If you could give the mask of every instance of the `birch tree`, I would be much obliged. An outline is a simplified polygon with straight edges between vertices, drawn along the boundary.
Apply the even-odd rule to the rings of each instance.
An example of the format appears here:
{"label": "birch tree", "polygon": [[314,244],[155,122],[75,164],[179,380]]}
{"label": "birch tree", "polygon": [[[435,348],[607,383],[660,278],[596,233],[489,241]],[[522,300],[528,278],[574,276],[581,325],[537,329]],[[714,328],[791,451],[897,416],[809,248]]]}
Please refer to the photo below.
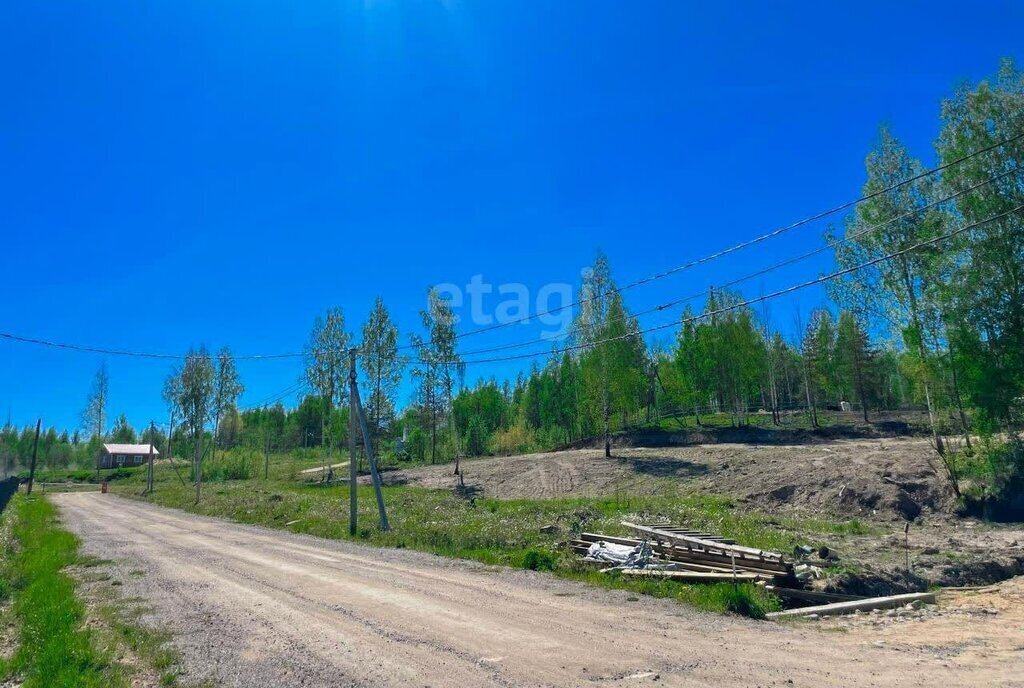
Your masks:
{"label": "birch tree", "polygon": [[341,308],[329,308],[324,317],[317,317],[305,350],[306,371],[305,376],[309,385],[326,404],[321,423],[321,431],[328,448],[328,454],[335,441],[342,439],[328,436],[329,422],[334,404],[346,405],[349,373],[349,350],[351,346],[351,336],[345,329],[345,321]]}
{"label": "birch tree", "polygon": [[215,374],[213,360],[204,346],[188,352],[180,376],[180,385],[174,385],[179,396],[177,404],[183,415],[183,420],[193,439],[193,469],[196,491],[196,504],[201,500],[203,441],[206,426],[212,419]]}
{"label": "birch tree", "polygon": [[213,399],[214,427],[214,436],[211,448],[211,461],[215,456],[217,442],[220,432],[221,419],[227,410],[235,405],[239,396],[243,393],[245,388],[240,379],[234,359],[229,347],[225,347],[218,353],[215,374],[214,390]]}
{"label": "birch tree", "polygon": [[398,329],[392,321],[382,298],[378,297],[373,310],[362,330],[362,344],[360,361],[363,371],[363,385],[367,395],[371,430],[375,437],[382,436],[386,427],[390,426],[395,416],[395,401],[398,387],[401,381],[404,362],[398,355]]}

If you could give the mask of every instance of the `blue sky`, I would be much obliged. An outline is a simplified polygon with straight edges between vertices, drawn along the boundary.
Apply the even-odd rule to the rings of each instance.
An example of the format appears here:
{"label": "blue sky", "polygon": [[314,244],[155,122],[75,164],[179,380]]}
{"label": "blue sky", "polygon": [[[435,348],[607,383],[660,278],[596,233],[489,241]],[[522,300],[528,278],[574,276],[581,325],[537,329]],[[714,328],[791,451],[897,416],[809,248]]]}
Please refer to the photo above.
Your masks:
{"label": "blue sky", "polygon": [[[994,73],[1001,56],[1021,56],[1024,4],[1012,2],[960,3],[754,3],[492,2],[367,0],[323,2],[8,2],[0,8],[3,106],[0,110],[0,160],[6,173],[0,192],[4,282],[0,303],[0,331],[89,345],[177,353],[200,343],[245,354],[301,350],[316,314],[338,304],[355,331],[381,294],[405,336],[416,329],[429,284],[465,284],[477,273],[489,284],[524,283],[533,296],[547,282],[574,283],[599,248],[607,253],[620,283],[671,267],[855,197],[863,180],[863,160],[882,121],[930,164],[940,102],[957,83]],[[41,416],[46,424],[75,428],[100,356],[0,342],[0,412],[22,426]],[[629,307],[639,310],[738,276],[818,244],[822,224],[715,263],[626,293]],[[160,392],[167,362],[109,357],[112,414],[126,413],[136,426],[166,418]],[[244,404],[261,400],[295,381],[302,371],[296,361],[243,363]],[[767,292],[829,269],[824,260],[788,269],[751,285],[749,293]],[[536,322],[465,339],[466,348],[479,348],[538,336]],[[773,304],[771,317],[788,329],[795,311],[822,304],[819,290]],[[530,362],[470,367],[468,377],[513,375]]]}

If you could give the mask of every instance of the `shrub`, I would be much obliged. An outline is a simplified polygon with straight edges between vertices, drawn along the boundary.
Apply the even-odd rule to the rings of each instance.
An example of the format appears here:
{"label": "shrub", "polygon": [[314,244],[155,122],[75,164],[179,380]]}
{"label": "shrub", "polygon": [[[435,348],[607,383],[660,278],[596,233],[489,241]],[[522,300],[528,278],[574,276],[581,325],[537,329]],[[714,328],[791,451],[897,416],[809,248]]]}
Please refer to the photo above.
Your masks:
{"label": "shrub", "polygon": [[515,454],[528,452],[538,447],[537,439],[532,431],[524,423],[517,423],[505,430],[499,429],[494,434],[491,441],[494,454]]}
{"label": "shrub", "polygon": [[723,610],[756,619],[763,619],[772,606],[766,593],[749,584],[735,585],[728,583],[721,583],[709,587],[708,594],[716,602],[715,606]]}
{"label": "shrub", "polygon": [[252,478],[254,467],[261,460],[257,452],[247,449],[233,449],[219,456],[216,461],[204,462],[203,469],[203,478],[207,481],[216,482],[230,480],[244,480]]}
{"label": "shrub", "polygon": [[531,548],[525,552],[523,560],[523,568],[538,571],[552,571],[556,568],[557,560],[555,555],[551,552],[535,548]]}
{"label": "shrub", "polygon": [[1005,521],[1010,520],[1016,521],[1024,518],[1024,440],[1016,437],[1002,443],[986,441],[972,457],[964,457],[961,470],[966,483],[963,493],[963,506],[967,512],[990,519]]}

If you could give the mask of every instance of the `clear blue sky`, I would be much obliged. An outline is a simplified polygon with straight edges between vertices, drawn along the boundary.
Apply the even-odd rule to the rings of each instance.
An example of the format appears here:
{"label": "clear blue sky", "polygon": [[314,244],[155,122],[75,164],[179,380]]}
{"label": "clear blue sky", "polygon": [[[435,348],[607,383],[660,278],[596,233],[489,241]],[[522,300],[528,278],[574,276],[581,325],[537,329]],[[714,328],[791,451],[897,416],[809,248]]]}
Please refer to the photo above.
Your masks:
{"label": "clear blue sky", "polygon": [[[406,335],[416,328],[428,284],[465,283],[476,273],[491,283],[522,282],[535,291],[548,282],[574,282],[599,248],[607,253],[620,283],[670,267],[854,197],[863,181],[862,161],[880,122],[889,122],[915,153],[932,163],[940,100],[962,79],[975,81],[995,71],[1001,56],[1021,57],[1024,4],[1008,2],[819,3],[463,2],[459,0],[291,2],[50,2],[7,0],[0,9],[3,106],[0,110],[2,264],[1,331],[85,344],[176,353],[200,343],[242,354],[301,350],[314,317],[330,305],[341,305],[354,331],[379,293]],[[100,356],[0,342],[0,413],[22,426],[42,415],[45,424],[75,428]],[[634,311],[742,274],[820,242],[820,224],[720,262],[627,293]],[[135,425],[166,419],[159,388],[170,367],[165,362],[107,357],[111,378],[110,414],[126,413]],[[244,363],[245,404],[260,400],[298,379],[298,362]],[[537,325],[520,325],[464,341],[473,349],[537,336]],[[766,291],[822,272],[827,260],[768,277],[749,291]],[[820,290],[773,306],[773,318],[786,326],[797,303],[805,310],[823,302]],[[512,375],[527,363],[470,369],[468,377]]]}

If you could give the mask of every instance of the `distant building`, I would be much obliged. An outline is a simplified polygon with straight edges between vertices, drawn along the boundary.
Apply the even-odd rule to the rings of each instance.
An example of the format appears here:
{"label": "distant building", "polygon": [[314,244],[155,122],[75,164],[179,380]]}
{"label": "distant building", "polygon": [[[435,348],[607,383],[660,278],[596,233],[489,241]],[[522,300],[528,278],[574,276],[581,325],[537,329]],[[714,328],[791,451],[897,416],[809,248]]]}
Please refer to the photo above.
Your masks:
{"label": "distant building", "polygon": [[[98,462],[97,469],[103,469],[142,465],[148,460],[150,449],[150,444],[104,444]],[[160,455],[154,446],[152,451],[155,457]]]}

